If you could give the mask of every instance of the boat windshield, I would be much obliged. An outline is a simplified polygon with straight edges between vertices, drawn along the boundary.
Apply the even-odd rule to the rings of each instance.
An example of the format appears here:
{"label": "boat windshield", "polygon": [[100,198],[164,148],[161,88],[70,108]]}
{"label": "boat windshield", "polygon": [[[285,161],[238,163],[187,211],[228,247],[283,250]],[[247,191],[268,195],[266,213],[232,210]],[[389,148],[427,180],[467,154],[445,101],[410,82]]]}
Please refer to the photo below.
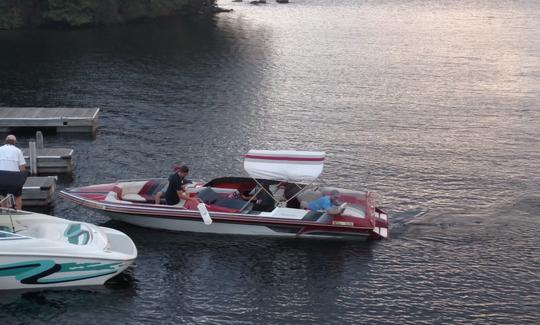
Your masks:
{"label": "boat windshield", "polygon": [[30,238],[25,236],[20,235],[5,231],[0,230],[0,240],[4,240],[21,239],[25,239]]}

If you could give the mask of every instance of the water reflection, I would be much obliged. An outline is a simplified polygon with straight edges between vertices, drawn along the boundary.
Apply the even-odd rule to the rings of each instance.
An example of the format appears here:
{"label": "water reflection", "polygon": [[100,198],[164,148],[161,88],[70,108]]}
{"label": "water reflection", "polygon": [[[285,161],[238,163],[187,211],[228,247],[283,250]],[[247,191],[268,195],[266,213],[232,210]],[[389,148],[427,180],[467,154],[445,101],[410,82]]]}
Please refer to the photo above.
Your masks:
{"label": "water reflection", "polygon": [[[104,315],[114,312],[120,313],[131,305],[135,292],[131,286],[119,285],[117,283],[110,286],[95,287],[80,289],[62,289],[31,291],[4,291],[0,297],[0,311],[3,323],[8,324],[22,324],[39,322],[48,322],[60,319],[69,311],[69,313],[79,315],[87,314],[96,316],[86,320],[93,323],[90,319],[98,319]],[[127,274],[123,278],[130,278]]]}
{"label": "water reflection", "polygon": [[[236,318],[241,319],[254,308],[269,313],[276,313],[284,307],[299,311],[302,319],[315,321],[318,308],[329,310],[343,308],[342,301],[348,299],[342,289],[348,286],[352,278],[357,280],[369,276],[373,256],[370,245],[331,240],[323,241],[300,239],[286,239],[244,236],[226,236],[159,231],[118,224],[114,226],[127,233],[140,248],[135,273],[138,277],[138,293],[153,300],[161,300],[161,308],[181,311],[189,315],[212,314],[217,310],[225,309]],[[257,307],[249,307],[254,300],[258,300]],[[174,301],[166,300],[171,294],[176,297]],[[231,305],[236,306],[234,310],[229,309]]]}

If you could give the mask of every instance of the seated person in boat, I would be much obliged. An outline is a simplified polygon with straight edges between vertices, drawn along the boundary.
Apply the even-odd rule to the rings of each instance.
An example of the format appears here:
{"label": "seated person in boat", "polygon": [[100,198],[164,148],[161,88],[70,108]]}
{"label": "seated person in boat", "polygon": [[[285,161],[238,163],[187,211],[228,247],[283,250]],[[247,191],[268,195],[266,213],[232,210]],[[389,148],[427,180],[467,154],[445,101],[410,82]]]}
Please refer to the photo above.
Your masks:
{"label": "seated person in boat", "polygon": [[161,202],[161,198],[164,192],[165,194],[168,188],[169,184],[168,182],[154,195],[154,200],[155,204],[160,204]]}
{"label": "seated person in boat", "polygon": [[309,203],[307,208],[310,210],[315,211],[328,211],[334,207],[339,205],[338,199],[339,195],[339,191],[335,190],[332,190],[329,195],[325,195]]}
{"label": "seated person in boat", "polygon": [[165,196],[167,205],[174,205],[178,204],[182,200],[193,200],[197,201],[197,199],[190,197],[188,193],[185,192],[184,186],[191,182],[185,178],[189,172],[189,168],[183,164],[182,166],[174,166],[175,173],[169,176],[169,183],[167,188],[165,192]]}
{"label": "seated person in boat", "polygon": [[[155,205],[156,204],[161,204],[161,199],[162,197],[166,192],[168,188],[169,184],[168,180],[163,187],[155,193],[154,198]],[[190,185],[188,184],[193,184],[192,181],[188,180],[186,180],[186,185],[183,185],[182,189],[187,192],[186,188]]]}
{"label": "seated person in boat", "polygon": [[253,210],[258,211],[263,211],[268,212],[273,210],[275,206],[275,202],[270,192],[269,184],[262,182],[261,185],[257,184],[249,193],[248,195],[241,195],[242,199],[254,202]]}
{"label": "seated person in boat", "polygon": [[285,185],[284,194],[284,198],[287,202],[286,206],[289,208],[293,208],[298,209],[302,206],[297,196],[299,192],[303,191],[304,185],[299,185],[295,183],[288,183]]}

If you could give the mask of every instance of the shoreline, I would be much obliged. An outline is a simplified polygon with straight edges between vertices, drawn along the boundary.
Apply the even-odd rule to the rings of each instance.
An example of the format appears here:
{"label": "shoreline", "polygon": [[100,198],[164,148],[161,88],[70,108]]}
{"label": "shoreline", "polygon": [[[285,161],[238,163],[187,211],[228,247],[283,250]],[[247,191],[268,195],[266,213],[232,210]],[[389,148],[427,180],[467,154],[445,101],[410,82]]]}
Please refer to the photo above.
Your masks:
{"label": "shoreline", "polygon": [[118,0],[110,1],[106,4],[98,0],[90,1],[85,4],[74,4],[69,2],[52,4],[48,2],[30,1],[23,3],[8,0],[0,4],[0,30],[59,29],[80,29],[104,26],[120,25],[150,20],[165,17],[203,17],[212,16],[219,13],[233,11],[230,9],[219,7],[216,0],[165,0],[149,2],[142,0],[135,0],[125,3]]}

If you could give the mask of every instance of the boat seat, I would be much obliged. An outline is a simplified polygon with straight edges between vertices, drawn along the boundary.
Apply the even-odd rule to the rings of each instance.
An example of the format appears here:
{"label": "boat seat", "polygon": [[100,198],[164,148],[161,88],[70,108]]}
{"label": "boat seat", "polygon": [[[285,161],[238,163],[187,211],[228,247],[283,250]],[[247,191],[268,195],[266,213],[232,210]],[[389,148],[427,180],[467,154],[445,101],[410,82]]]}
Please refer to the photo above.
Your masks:
{"label": "boat seat", "polygon": [[197,197],[202,200],[205,204],[218,206],[237,210],[248,211],[252,209],[253,203],[246,204],[248,202],[240,199],[229,198],[221,196],[211,188],[207,187],[197,193]]}
{"label": "boat seat", "polygon": [[[164,179],[151,179],[144,184],[137,194],[147,202],[154,202],[155,195],[160,191],[165,191],[168,186],[168,180]],[[134,196],[135,199],[141,199]],[[164,195],[161,196],[164,198]],[[135,201],[137,200],[132,200]]]}
{"label": "boat seat", "polygon": [[66,229],[64,224],[43,223],[39,224],[36,224],[26,229],[22,230],[18,232],[19,234],[31,237],[38,238],[53,240],[62,241],[67,241],[67,237],[64,237],[64,233]]}
{"label": "boat seat", "polygon": [[79,223],[70,223],[66,228],[63,234],[64,236],[70,244],[79,245],[87,245],[92,237],[90,230],[85,224]]}
{"label": "boat seat", "polygon": [[240,199],[220,198],[215,204],[215,205],[241,211],[248,211],[252,209],[253,203],[249,203],[246,201]]}
{"label": "boat seat", "polygon": [[207,187],[197,193],[197,197],[201,199],[205,204],[215,204],[220,197],[218,193],[215,192],[212,188],[208,187]]}
{"label": "boat seat", "polygon": [[104,200],[108,202],[116,203],[131,204],[133,203],[131,201],[123,200],[118,198],[118,191],[114,190],[113,191],[109,191]]}
{"label": "boat seat", "polygon": [[166,181],[162,180],[150,180],[146,181],[121,182],[116,185],[117,189],[117,199],[138,202],[144,202],[153,201],[156,193],[160,190],[165,187]]}
{"label": "boat seat", "polygon": [[92,241],[91,226],[84,223],[73,222],[68,224],[60,223],[61,224],[53,223],[47,223],[37,224],[17,232],[20,235],[36,238],[58,241],[70,243],[70,244],[82,246],[87,245]]}
{"label": "boat seat", "polygon": [[271,212],[269,216],[275,218],[291,219],[302,220],[308,213],[308,211],[302,209],[298,209],[282,207],[277,207],[279,208],[276,208]]}
{"label": "boat seat", "polygon": [[120,188],[121,192],[122,199],[124,195],[131,194],[138,194],[147,182],[148,181],[135,181],[133,182],[121,182],[116,184],[116,186]]}
{"label": "boat seat", "polygon": [[140,202],[146,202],[147,200],[146,198],[138,194],[134,194],[130,193],[131,194],[124,194],[122,197],[123,200],[133,201]]}

